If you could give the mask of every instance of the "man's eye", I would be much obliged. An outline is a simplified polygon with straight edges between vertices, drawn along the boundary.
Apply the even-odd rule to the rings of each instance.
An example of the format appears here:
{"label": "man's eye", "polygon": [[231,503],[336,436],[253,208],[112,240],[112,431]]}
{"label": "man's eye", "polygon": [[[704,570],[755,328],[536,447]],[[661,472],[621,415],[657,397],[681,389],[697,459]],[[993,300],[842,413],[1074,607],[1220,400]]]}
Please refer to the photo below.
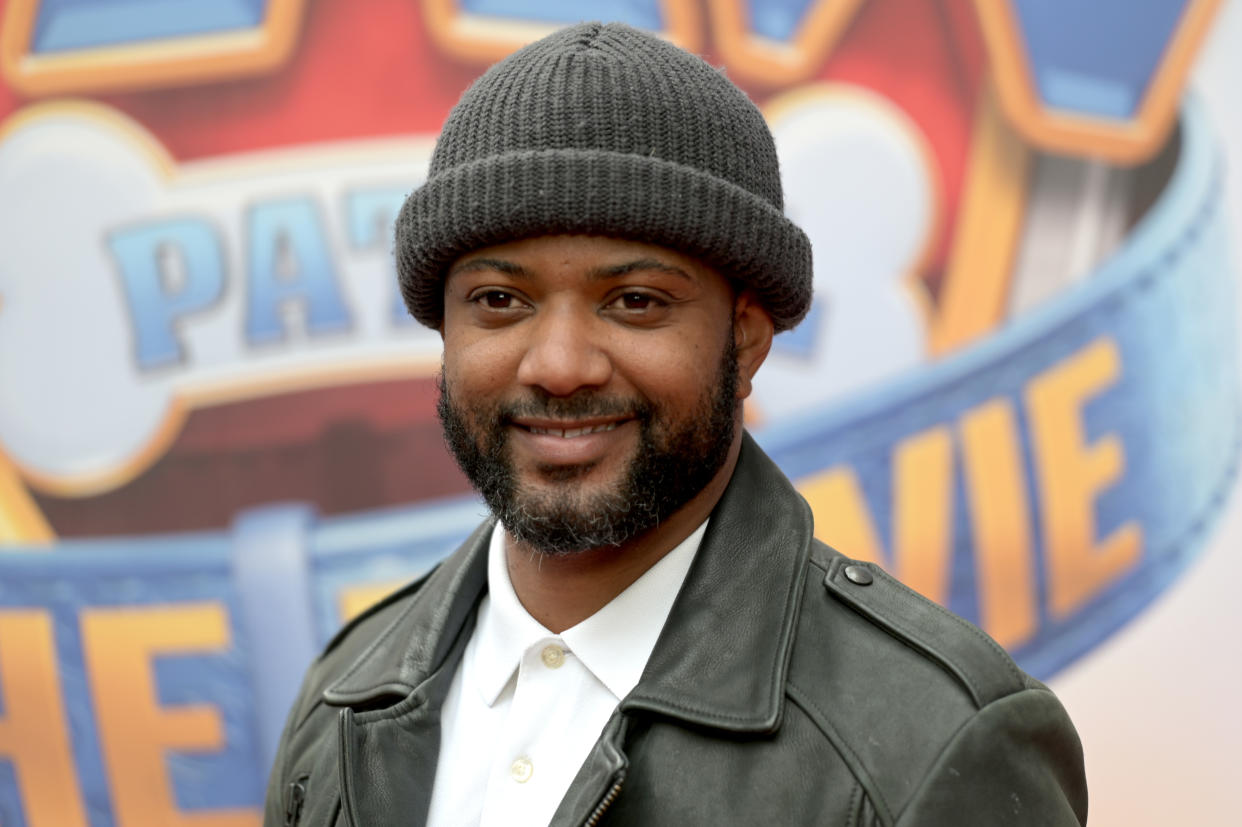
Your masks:
{"label": "man's eye", "polygon": [[490,290],[475,299],[481,301],[486,307],[496,309],[504,309],[512,307],[515,301],[513,294],[499,290]]}
{"label": "man's eye", "polygon": [[620,306],[627,310],[643,310],[659,306],[663,303],[649,294],[636,292],[623,293],[618,299]]}

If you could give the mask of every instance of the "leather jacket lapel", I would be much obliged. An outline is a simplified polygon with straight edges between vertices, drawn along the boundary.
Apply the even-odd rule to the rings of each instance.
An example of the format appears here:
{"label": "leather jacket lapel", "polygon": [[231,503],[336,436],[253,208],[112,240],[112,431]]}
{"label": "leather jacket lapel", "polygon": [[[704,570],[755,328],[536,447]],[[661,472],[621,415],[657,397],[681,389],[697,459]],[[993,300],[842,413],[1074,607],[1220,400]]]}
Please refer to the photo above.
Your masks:
{"label": "leather jacket lapel", "polygon": [[801,602],[814,522],[808,505],[747,433],[735,472],[713,515],[702,545],[638,686],[621,704],[622,711],[647,710],[698,724],[736,732],[769,732],[778,728],[783,710],[785,679]]}
{"label": "leather jacket lapel", "polygon": [[623,749],[632,714],[646,712],[734,732],[766,733],[778,729],[783,711],[786,675],[802,598],[813,528],[810,508],[747,433],[734,475],[713,515],[702,545],[638,686],[621,702],[571,786],[551,822],[551,827],[594,825],[623,790],[629,759]]}
{"label": "leather jacket lapel", "polygon": [[[620,703],[552,820],[556,826],[586,824],[601,806],[606,807],[624,780],[628,760],[623,750],[630,714],[643,711],[734,732],[770,732],[778,729],[783,711],[785,679],[802,595],[813,524],[809,508],[747,433],[732,480],[713,514],[705,539],[637,688]],[[343,806],[350,824],[425,823],[440,742],[440,708],[473,625],[477,603],[486,588],[486,551],[493,523],[489,519],[429,579],[409,607],[323,696],[329,704],[341,706],[340,737]]]}
{"label": "leather jacket lapel", "polygon": [[323,692],[325,702],[339,706],[375,706],[382,696],[408,696],[445,661],[463,626],[474,618],[474,611],[486,589],[487,569],[487,549],[494,521],[487,520],[431,574],[405,610],[351,666]]}
{"label": "leather jacket lapel", "polygon": [[341,709],[339,722],[340,776],[343,808],[347,824],[363,827],[367,825],[392,824],[423,825],[427,817],[439,754],[441,708],[466,643],[473,630],[473,622],[468,622],[457,636],[455,645],[439,668],[407,697],[395,706],[360,712],[350,708]]}
{"label": "leather jacket lapel", "polygon": [[493,522],[487,521],[429,577],[412,603],[323,695],[327,704],[339,706],[339,758],[342,807],[348,824],[358,827],[380,824],[424,825],[430,801],[440,746],[440,711],[460,659],[473,630],[478,602],[486,588],[486,552]]}

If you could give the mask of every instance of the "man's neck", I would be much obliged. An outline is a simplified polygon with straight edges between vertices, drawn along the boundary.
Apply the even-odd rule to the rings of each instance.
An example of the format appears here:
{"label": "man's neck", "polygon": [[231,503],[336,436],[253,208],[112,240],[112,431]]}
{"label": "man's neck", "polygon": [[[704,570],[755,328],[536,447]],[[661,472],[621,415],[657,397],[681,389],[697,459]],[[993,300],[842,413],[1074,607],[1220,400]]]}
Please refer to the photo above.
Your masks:
{"label": "man's neck", "polygon": [[732,476],[740,447],[740,439],[735,441],[723,466],[702,491],[661,524],[625,545],[559,555],[544,554],[506,536],[506,558],[509,576],[515,593],[529,614],[552,633],[558,634],[591,616],[625,590],[687,537],[710,515]]}

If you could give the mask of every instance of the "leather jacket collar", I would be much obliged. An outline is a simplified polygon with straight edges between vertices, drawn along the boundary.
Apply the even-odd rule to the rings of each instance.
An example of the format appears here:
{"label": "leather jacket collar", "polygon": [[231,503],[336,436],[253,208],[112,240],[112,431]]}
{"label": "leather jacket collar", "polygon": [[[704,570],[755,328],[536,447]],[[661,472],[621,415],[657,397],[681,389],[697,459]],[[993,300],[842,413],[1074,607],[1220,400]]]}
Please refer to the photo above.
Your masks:
{"label": "leather jacket collar", "polygon": [[[644,710],[703,726],[738,732],[771,732],[778,727],[782,716],[785,680],[800,603],[812,535],[811,509],[746,433],[732,479],[716,508],[700,549],[638,686],[619,704],[621,713]],[[409,606],[353,665],[323,693],[328,704],[374,708],[383,696],[409,697],[438,672],[449,672],[463,649],[459,644],[473,629],[474,611],[486,587],[486,552],[493,521],[488,520],[434,572]],[[447,689],[447,680],[438,680],[424,690],[441,696]]]}

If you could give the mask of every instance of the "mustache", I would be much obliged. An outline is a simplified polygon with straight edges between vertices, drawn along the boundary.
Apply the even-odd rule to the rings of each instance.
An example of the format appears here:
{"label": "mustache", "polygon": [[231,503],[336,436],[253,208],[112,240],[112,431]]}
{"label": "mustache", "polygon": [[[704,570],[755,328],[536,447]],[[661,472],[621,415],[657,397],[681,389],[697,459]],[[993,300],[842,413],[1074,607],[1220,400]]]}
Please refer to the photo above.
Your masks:
{"label": "mustache", "polygon": [[501,424],[508,424],[520,417],[571,419],[602,417],[631,417],[643,422],[649,421],[654,415],[654,406],[646,400],[606,394],[591,390],[582,390],[565,397],[553,396],[534,388],[530,397],[501,404],[496,411]]}

